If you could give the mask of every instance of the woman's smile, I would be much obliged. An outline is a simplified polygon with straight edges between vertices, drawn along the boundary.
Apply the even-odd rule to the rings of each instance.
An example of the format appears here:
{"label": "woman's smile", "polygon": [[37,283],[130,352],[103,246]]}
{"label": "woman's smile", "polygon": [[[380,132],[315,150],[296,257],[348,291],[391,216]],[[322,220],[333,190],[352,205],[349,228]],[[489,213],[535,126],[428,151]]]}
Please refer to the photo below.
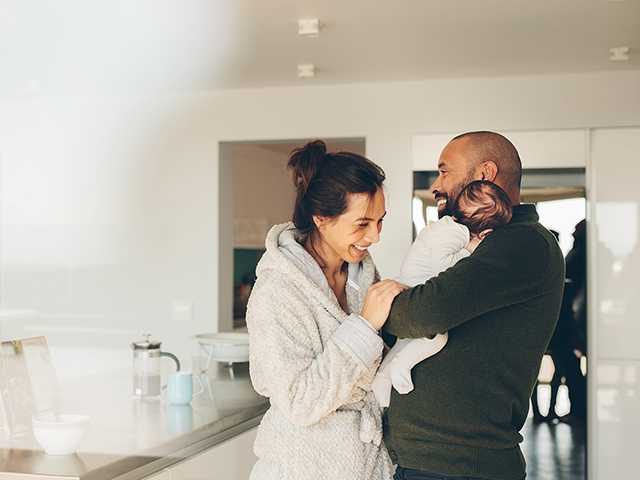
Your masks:
{"label": "woman's smile", "polygon": [[355,244],[353,245],[352,245],[354,253],[357,258],[364,257],[368,250],[369,246],[362,246]]}

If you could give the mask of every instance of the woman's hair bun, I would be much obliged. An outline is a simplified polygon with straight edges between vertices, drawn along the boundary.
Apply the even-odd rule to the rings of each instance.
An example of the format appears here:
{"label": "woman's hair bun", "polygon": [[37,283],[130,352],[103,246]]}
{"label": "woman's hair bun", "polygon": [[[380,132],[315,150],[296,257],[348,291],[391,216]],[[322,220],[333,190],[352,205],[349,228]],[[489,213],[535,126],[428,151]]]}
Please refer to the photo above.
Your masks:
{"label": "woman's hair bun", "polygon": [[299,191],[305,192],[308,188],[312,180],[317,173],[319,168],[326,157],[327,153],[327,148],[325,142],[321,140],[314,140],[299,148],[293,150],[288,162],[288,168],[292,170],[292,175],[294,184]]}
{"label": "woman's hair bun", "polygon": [[385,178],[383,170],[377,165],[362,155],[345,151],[328,154],[326,144],[321,140],[314,140],[300,148],[293,150],[288,162],[288,168],[292,170],[293,181],[297,189],[292,221],[299,233],[305,238],[317,230],[313,216],[335,218],[344,213],[348,207],[349,194],[367,194],[371,198],[379,191]]}

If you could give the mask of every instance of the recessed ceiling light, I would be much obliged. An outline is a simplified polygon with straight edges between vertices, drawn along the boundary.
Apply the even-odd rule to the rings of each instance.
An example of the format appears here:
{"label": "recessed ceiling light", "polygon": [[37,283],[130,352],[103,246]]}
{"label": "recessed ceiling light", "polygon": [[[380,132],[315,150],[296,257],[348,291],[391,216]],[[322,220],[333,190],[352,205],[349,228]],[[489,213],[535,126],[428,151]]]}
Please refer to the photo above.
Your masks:
{"label": "recessed ceiling light", "polygon": [[315,65],[313,64],[300,64],[297,66],[298,76],[300,78],[313,78],[315,75]]}
{"label": "recessed ceiling light", "polygon": [[630,57],[629,58],[629,54],[630,48],[627,46],[622,46],[618,47],[610,48],[610,57],[609,57],[611,61],[628,61]]}
{"label": "recessed ceiling light", "polygon": [[318,18],[312,18],[308,19],[298,19],[298,34],[302,36],[307,37],[314,38],[319,36],[320,27],[320,23]]}

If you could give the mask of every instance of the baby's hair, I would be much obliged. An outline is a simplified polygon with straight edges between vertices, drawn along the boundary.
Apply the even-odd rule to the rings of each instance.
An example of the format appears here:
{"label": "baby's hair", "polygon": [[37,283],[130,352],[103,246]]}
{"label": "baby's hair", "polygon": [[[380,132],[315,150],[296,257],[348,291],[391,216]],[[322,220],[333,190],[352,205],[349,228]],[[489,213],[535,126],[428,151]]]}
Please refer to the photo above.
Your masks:
{"label": "baby's hair", "polygon": [[455,201],[454,210],[454,216],[457,222],[466,226],[472,234],[478,234],[487,229],[493,229],[508,224],[512,217],[512,208],[510,199],[504,190],[494,183],[484,180],[476,180],[465,186]]}

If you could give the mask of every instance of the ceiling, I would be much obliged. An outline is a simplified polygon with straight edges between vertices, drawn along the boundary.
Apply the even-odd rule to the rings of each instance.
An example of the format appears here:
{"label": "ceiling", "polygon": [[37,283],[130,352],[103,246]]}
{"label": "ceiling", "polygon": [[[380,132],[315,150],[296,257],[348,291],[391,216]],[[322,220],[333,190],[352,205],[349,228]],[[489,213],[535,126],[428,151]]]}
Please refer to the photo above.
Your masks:
{"label": "ceiling", "polygon": [[[0,95],[31,95],[52,92],[186,90],[411,80],[445,77],[490,76],[640,69],[640,0],[398,0],[383,2],[362,0],[5,0],[0,3]],[[318,38],[302,38],[297,35],[297,18],[318,17],[324,26]],[[316,79],[302,80],[296,77],[297,63],[314,63],[318,69]],[[631,59],[627,62],[610,62],[609,48],[631,46]]]}

